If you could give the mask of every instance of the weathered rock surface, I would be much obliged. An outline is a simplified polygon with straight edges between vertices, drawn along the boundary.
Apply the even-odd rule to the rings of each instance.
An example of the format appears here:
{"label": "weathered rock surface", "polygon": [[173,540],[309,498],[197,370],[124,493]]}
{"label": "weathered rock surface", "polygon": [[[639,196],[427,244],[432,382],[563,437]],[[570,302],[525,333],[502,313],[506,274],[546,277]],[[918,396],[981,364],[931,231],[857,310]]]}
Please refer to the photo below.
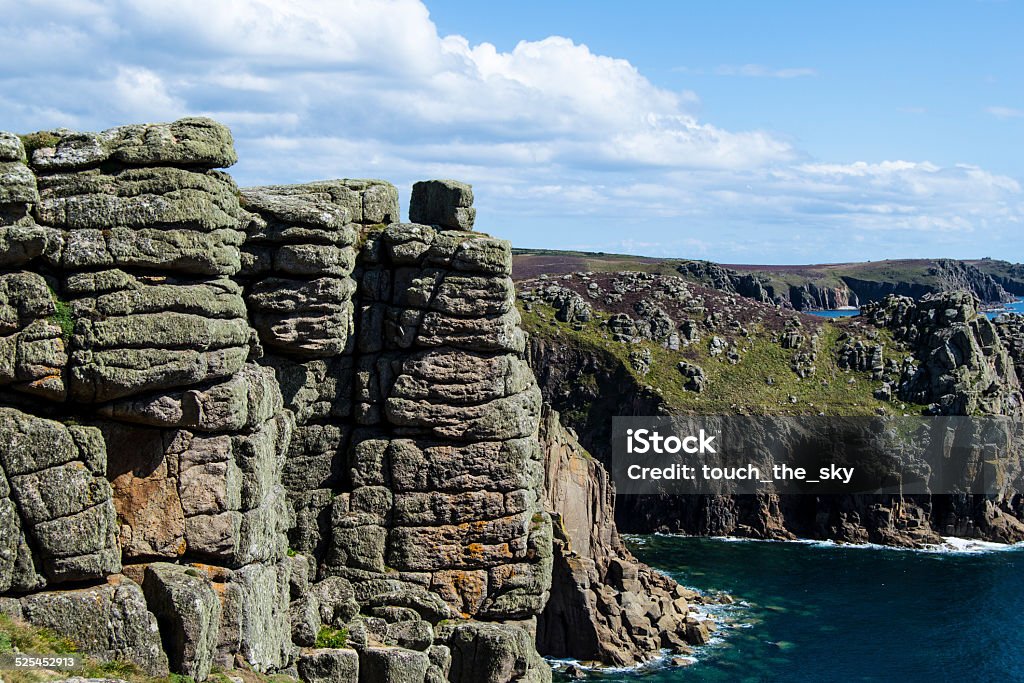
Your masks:
{"label": "weathered rock surface", "polygon": [[993,323],[980,313],[977,299],[965,292],[939,295],[929,295],[916,302],[906,297],[890,297],[881,302],[865,307],[863,314],[878,325],[891,329],[896,338],[914,345],[917,362],[904,367],[897,389],[898,395],[905,400],[929,405],[932,414],[955,415],[988,414],[1018,416],[1024,411],[1024,400],[1009,350],[1004,346]]}
{"label": "weathered rock surface", "polygon": [[[548,604],[554,566],[566,577],[572,551],[564,531],[554,541],[551,514],[586,525],[572,485],[602,510],[610,495],[602,471],[586,469],[597,490],[574,477],[545,500],[540,391],[525,358],[527,341],[515,303],[509,243],[475,232],[472,189],[453,180],[416,183],[408,223],[399,223],[398,190],[381,180],[343,180],[241,189],[220,168],[236,161],[229,131],[206,118],[172,123],[125,126],[98,133],[44,132],[25,138],[0,133],[0,595],[25,620],[66,633],[97,657],[135,660],[156,676],[172,671],[202,682],[216,667],[297,673],[309,681],[546,681],[552,674],[537,652],[538,621]],[[615,539],[608,512],[601,512],[600,537],[587,547],[577,529],[572,542],[598,560],[590,584],[599,593],[635,566]],[[699,333],[679,328],[665,302],[632,302],[633,331],[676,349]],[[635,629],[608,647],[607,662],[643,660],[659,634],[639,641]],[[609,600],[621,605],[662,584],[626,577]],[[565,320],[589,321],[592,297],[565,290]],[[676,277],[671,301],[697,305]],[[623,566],[604,560],[611,547]],[[543,642],[553,642],[549,617]]]}
{"label": "weathered rock surface", "polygon": [[104,660],[112,659],[133,662],[152,676],[165,676],[168,671],[168,660],[162,648],[156,618],[148,611],[141,587],[121,575],[112,575],[107,583],[91,588],[36,593],[20,598],[21,618],[34,625],[48,628],[73,640],[84,652]]}
{"label": "weathered rock surface", "polygon": [[540,429],[545,455],[545,503],[555,520],[553,594],[538,621],[538,641],[540,649],[550,656],[600,662],[611,666],[629,666],[660,657],[663,650],[687,653],[689,644],[703,644],[699,630],[692,629],[691,603],[699,603],[703,598],[633,558],[621,541],[614,523],[614,487],[602,465],[583,449],[573,434],[561,425],[558,414],[546,405]]}
{"label": "weathered rock surface", "polygon": [[157,618],[171,668],[196,680],[204,680],[210,673],[216,648],[221,608],[218,596],[208,578],[196,570],[168,563],[153,563],[146,568],[144,586],[148,606]]}
{"label": "weathered rock surface", "polygon": [[477,209],[472,208],[474,198],[470,185],[451,180],[433,180],[414,183],[413,187],[409,215],[411,222],[420,223],[458,230],[472,230]]}
{"label": "weathered rock surface", "polygon": [[111,486],[105,478],[106,452],[98,431],[90,428],[66,425],[7,408],[0,408],[0,489],[0,506],[9,525],[4,528],[6,551],[0,557],[0,586],[4,590],[29,590],[53,583],[101,578],[121,571],[121,560],[117,545],[117,529]]}

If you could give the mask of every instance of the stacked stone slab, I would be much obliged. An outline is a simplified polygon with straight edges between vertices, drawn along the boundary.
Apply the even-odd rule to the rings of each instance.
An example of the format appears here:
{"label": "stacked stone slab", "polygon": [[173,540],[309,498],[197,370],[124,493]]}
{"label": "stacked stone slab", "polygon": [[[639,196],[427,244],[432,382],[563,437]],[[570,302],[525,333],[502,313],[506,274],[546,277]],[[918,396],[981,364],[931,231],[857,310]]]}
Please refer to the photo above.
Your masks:
{"label": "stacked stone slab", "polygon": [[[410,213],[432,224],[398,224],[397,194],[391,186],[374,181],[335,181],[326,183],[243,189],[243,203],[254,214],[246,246],[246,296],[263,346],[297,422],[285,474],[297,521],[290,536],[299,568],[308,567],[310,587],[292,592],[293,638],[304,650],[298,669],[313,680],[340,673],[366,680],[468,680],[475,675],[467,663],[464,674],[453,674],[451,642],[500,648],[513,661],[508,676],[533,678],[548,675],[532,644],[535,619],[546,599],[550,575],[550,524],[538,501],[541,456],[537,436],[540,397],[532,375],[522,359],[525,343],[514,304],[509,244],[471,231],[473,213],[470,187],[444,180],[416,184]],[[346,629],[358,654],[313,647],[319,629]],[[476,619],[505,634],[496,642]]]}
{"label": "stacked stone slab", "polygon": [[[24,619],[73,634],[93,654],[137,659],[158,675],[170,668],[202,680],[215,662],[229,665],[237,654],[261,672],[286,667],[293,656],[287,619],[290,566],[286,556],[290,511],[281,479],[294,419],[284,406],[273,372],[252,362],[260,353],[240,286],[233,278],[240,269],[245,220],[232,179],[217,169],[236,160],[229,131],[206,119],[186,119],[174,123],[122,127],[95,134],[58,131],[25,137],[33,148],[28,166],[21,139],[0,135],[0,205],[0,402],[1,462],[0,507],[8,551],[0,558],[0,589],[18,594]],[[111,605],[107,618],[74,610],[66,620],[55,606],[74,601],[60,583],[95,581],[98,602]],[[185,564],[201,566],[182,579]],[[44,419],[72,415],[73,423]]]}

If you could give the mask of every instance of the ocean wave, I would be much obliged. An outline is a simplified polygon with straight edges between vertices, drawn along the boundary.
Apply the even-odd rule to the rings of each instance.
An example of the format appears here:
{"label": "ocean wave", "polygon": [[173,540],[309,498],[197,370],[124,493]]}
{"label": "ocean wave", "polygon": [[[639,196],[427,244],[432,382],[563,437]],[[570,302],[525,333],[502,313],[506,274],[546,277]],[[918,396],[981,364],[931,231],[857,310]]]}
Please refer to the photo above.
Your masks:
{"label": "ocean wave", "polygon": [[668,668],[673,657],[680,657],[696,662],[700,661],[698,657],[691,655],[683,655],[673,654],[667,649],[661,649],[659,657],[654,659],[631,666],[615,667],[589,663],[570,658],[560,658],[544,657],[554,671],[560,671],[573,666],[590,673],[603,674],[623,674],[630,673],[634,674]]}
{"label": "ocean wave", "polygon": [[[970,555],[1024,550],[1024,542],[1009,544],[973,539],[967,539],[953,536],[943,537],[943,543],[930,545],[919,548],[912,548],[871,543],[848,543],[825,539],[764,539],[730,536],[693,536],[658,532],[649,535],[670,538],[694,538],[725,543],[775,543],[796,544],[825,549],[843,549],[876,550],[934,554]],[[639,546],[644,544],[643,536],[629,534],[628,539]]]}

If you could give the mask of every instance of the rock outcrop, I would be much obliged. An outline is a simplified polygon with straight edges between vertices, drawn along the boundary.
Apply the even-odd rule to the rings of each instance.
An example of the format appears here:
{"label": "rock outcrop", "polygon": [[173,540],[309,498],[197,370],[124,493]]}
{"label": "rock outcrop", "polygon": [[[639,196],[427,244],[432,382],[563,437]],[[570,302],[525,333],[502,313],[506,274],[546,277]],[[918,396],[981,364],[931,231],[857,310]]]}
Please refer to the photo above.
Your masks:
{"label": "rock outcrop", "polygon": [[[826,411],[850,410],[850,415],[968,415],[1020,417],[1022,403],[1018,361],[1024,336],[1014,315],[992,324],[981,312],[978,300],[969,291],[927,295],[919,301],[897,296],[865,307],[858,318],[827,321],[687,283],[688,296],[680,297],[672,278],[648,273],[577,273],[520,281],[522,308],[530,314],[531,344],[530,357],[544,396],[597,460],[610,464],[611,417],[624,415],[707,414],[827,415]],[[641,533],[657,531],[783,539],[797,536],[907,546],[941,542],[941,536],[954,535],[1000,541],[1024,540],[1024,511],[1012,470],[994,495],[816,496],[756,495],[628,496],[617,502],[616,520],[622,530]],[[642,298],[666,310],[682,342],[676,354],[632,317],[634,302]],[[592,304],[592,320],[576,328],[561,321],[553,304],[569,295],[549,296],[551,289],[572,291]]]}
{"label": "rock outcrop", "polygon": [[[607,477],[599,466],[578,471],[582,457],[549,413],[542,424],[541,391],[525,359],[527,341],[515,303],[510,244],[475,231],[472,188],[450,179],[415,184],[408,223],[399,222],[397,189],[380,180],[339,180],[241,189],[220,169],[236,161],[229,130],[205,118],[126,127],[95,133],[0,134],[0,589],[4,613],[67,635],[94,657],[130,659],[154,676],[177,673],[202,682],[215,668],[291,674],[309,681],[546,681],[552,674],[538,652],[561,651],[548,598],[563,606],[589,597],[567,584],[569,557],[591,558],[590,592],[624,614],[581,613],[608,644],[593,658],[622,665],[656,656],[658,648],[694,642],[683,589],[633,560],[615,535]],[[662,334],[664,311],[636,309],[646,334]],[[567,298],[565,319],[587,319],[587,302]],[[583,517],[577,494],[591,499],[600,518]],[[597,536],[589,543],[580,529],[592,522]],[[551,515],[561,520],[555,542]]]}
{"label": "rock outcrop", "polygon": [[[545,681],[551,674],[537,650],[538,619],[550,599],[555,547],[551,517],[572,500],[545,498],[540,389],[525,359],[527,341],[515,303],[509,243],[473,231],[472,188],[456,181],[428,181],[414,185],[408,223],[399,223],[398,190],[382,180],[345,180],[239,189],[222,169],[236,160],[229,130],[205,118],[172,123],[126,126],[98,133],[43,132],[23,137],[0,133],[0,588],[5,613],[68,635],[93,657],[130,659],[155,676],[172,671],[202,682],[216,667],[287,673],[312,681]],[[686,638],[685,626],[649,621],[605,661],[643,660],[662,639]],[[618,592],[646,600],[644,590],[673,591],[666,579],[654,577]],[[586,305],[570,301],[568,317],[586,317]],[[601,532],[617,539],[606,515]],[[612,551],[631,561],[616,539]]]}
{"label": "rock outcrop", "polygon": [[949,259],[938,259],[926,268],[919,279],[904,281],[898,279],[886,280],[878,280],[861,278],[851,275],[841,275],[842,279],[853,292],[864,302],[877,302],[890,295],[908,296],[917,299],[929,294],[963,291],[969,292],[983,303],[1002,303],[1013,301],[1014,297],[991,275],[982,271],[976,266],[966,262]]}
{"label": "rock outcrop", "polygon": [[906,401],[928,405],[931,414],[954,415],[970,415],[979,414],[1020,416],[1024,410],[1024,402],[1011,353],[1003,343],[994,324],[979,312],[979,301],[966,291],[939,295],[927,295],[917,302],[910,298],[893,296],[864,308],[862,314],[876,325],[890,329],[896,339],[907,342],[914,350],[914,359],[904,365],[897,389],[898,395]]}
{"label": "rock outcrop", "polygon": [[545,453],[545,503],[554,520],[554,556],[552,596],[540,617],[538,639],[541,650],[555,657],[577,659],[615,666],[629,666],[660,657],[664,649],[674,653],[689,653],[689,646],[707,643],[713,623],[699,617],[696,607],[704,598],[636,560],[623,545],[614,522],[614,487],[604,467],[584,450],[572,433],[561,425],[558,414],[545,405],[541,426],[541,438]]}
{"label": "rock outcrop", "polygon": [[993,321],[999,336],[1013,361],[1019,382],[1024,386],[1024,316],[1017,314],[1005,314],[999,316]]}
{"label": "rock outcrop", "polygon": [[[877,266],[871,263],[818,266],[794,266],[736,267],[750,270],[745,272],[706,261],[685,261],[676,266],[676,271],[687,278],[714,289],[737,294],[760,302],[771,303],[800,311],[827,310],[859,307],[863,304],[879,301],[892,294],[918,299],[928,294],[959,291],[968,291],[986,304],[1006,303],[1015,299],[1002,283],[1013,289],[1020,289],[1020,283],[1013,279],[1013,267],[948,259],[939,259],[925,262],[883,262]],[[1002,273],[994,275],[982,269],[978,264]]]}

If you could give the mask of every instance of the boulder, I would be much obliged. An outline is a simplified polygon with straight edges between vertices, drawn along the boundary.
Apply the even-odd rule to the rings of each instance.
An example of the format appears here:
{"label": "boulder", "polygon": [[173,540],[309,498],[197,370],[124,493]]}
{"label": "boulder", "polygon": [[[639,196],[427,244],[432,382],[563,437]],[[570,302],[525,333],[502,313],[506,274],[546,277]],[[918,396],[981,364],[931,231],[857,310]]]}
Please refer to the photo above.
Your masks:
{"label": "boulder", "polygon": [[146,567],[143,588],[149,608],[156,617],[167,651],[170,667],[173,671],[190,677],[196,681],[204,681],[210,673],[216,648],[221,611],[219,598],[208,578],[196,569],[165,563],[152,563]]}
{"label": "boulder", "polygon": [[423,683],[430,663],[427,654],[423,652],[391,647],[366,647],[359,652],[359,667],[360,673],[364,680],[385,683]]}
{"label": "boulder", "polygon": [[304,652],[299,658],[297,668],[302,681],[309,683],[359,683],[359,653],[352,649],[316,649]]}
{"label": "boulder", "polygon": [[139,585],[122,576],[113,576],[107,584],[94,587],[34,594],[21,599],[22,618],[32,625],[48,628],[73,640],[82,652],[103,660],[120,660],[134,663],[150,675],[159,677],[168,675],[168,660],[162,648],[156,617],[148,610],[143,592]]}
{"label": "boulder", "polygon": [[55,135],[56,144],[35,149],[32,158],[33,167],[45,171],[64,171],[96,167],[108,161],[135,166],[172,166],[206,168],[228,167],[237,161],[230,132],[225,126],[207,118],[193,117],[181,119],[172,123],[132,125],[109,129],[100,133],[71,133]]}
{"label": "boulder", "polygon": [[410,204],[409,217],[412,222],[438,226],[444,228],[467,231],[472,230],[476,212],[473,206],[473,193],[470,185],[451,180],[431,180],[414,183]]}

